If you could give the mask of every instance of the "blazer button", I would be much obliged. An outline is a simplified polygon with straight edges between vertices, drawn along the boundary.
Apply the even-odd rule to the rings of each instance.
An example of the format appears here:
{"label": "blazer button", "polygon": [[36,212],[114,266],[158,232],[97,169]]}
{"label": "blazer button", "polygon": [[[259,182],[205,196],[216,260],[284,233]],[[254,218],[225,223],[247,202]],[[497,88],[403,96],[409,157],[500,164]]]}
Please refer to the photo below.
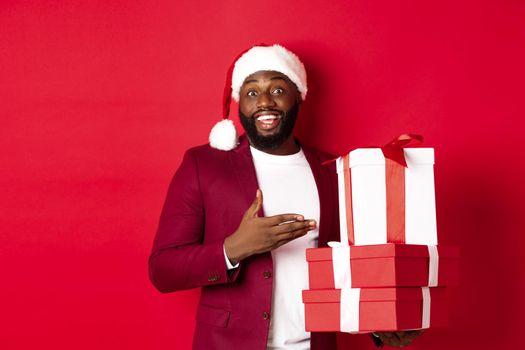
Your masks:
{"label": "blazer button", "polygon": [[219,276],[217,275],[212,275],[214,276],[209,276],[208,279],[209,282],[214,282],[218,280],[219,278]]}
{"label": "blazer button", "polygon": [[262,313],[262,317],[264,320],[268,320],[269,318],[270,317],[268,312],[264,312]]}
{"label": "blazer button", "polygon": [[271,277],[272,275],[271,271],[264,271],[263,276],[266,280],[267,279]]}

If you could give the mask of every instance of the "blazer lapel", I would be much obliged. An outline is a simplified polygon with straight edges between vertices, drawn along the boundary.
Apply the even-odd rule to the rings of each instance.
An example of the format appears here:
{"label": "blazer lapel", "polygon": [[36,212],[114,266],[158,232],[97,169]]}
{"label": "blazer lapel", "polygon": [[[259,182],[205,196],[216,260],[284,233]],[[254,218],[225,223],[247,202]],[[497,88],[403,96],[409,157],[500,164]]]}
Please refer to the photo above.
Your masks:
{"label": "blazer lapel", "polygon": [[256,190],[259,188],[255,170],[248,142],[246,135],[241,135],[239,139],[239,145],[229,153],[229,157],[232,167],[232,169],[238,182],[240,191],[242,192],[246,202],[246,208],[255,200]]}
{"label": "blazer lapel", "polygon": [[320,205],[320,215],[319,238],[318,246],[321,247],[326,246],[328,241],[337,240],[337,220],[334,221],[334,210],[337,210],[336,203],[337,198],[333,192],[332,176],[330,176],[331,167],[322,165],[322,161],[319,157],[317,153],[307,147],[302,146],[303,151],[312,171],[317,186]]}

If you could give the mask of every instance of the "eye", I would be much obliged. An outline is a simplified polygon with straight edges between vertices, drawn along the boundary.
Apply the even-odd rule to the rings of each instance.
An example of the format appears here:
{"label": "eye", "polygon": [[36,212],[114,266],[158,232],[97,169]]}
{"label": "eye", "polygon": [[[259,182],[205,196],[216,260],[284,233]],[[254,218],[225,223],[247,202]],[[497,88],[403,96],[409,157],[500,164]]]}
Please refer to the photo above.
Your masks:
{"label": "eye", "polygon": [[283,93],[284,93],[284,89],[280,88],[277,88],[275,89],[271,92],[275,95],[279,95]]}
{"label": "eye", "polygon": [[252,97],[253,97],[257,96],[257,92],[253,90],[251,90],[247,92],[247,96]]}

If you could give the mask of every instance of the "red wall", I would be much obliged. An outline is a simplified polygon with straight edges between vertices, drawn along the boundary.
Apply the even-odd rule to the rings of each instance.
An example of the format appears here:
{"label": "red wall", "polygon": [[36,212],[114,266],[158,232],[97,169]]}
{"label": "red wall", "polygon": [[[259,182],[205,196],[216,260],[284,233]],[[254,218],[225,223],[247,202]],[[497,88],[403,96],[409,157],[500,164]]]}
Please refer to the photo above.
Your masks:
{"label": "red wall", "polygon": [[[524,114],[525,6],[522,1],[440,1],[433,5],[423,1],[271,1],[259,2],[217,1],[1,1],[0,6],[0,349],[189,349],[198,290],[162,295],[153,289],[147,278],[147,259],[167,185],[186,148],[206,142],[209,129],[221,116],[221,96],[227,67],[238,52],[257,42],[280,42],[301,55],[309,72],[309,96],[301,111],[298,135],[311,144],[338,154],[359,146],[384,143],[403,131],[425,134],[427,145],[437,148],[436,179],[440,242],[462,246],[462,285],[452,292],[450,328],[430,331],[415,342],[413,349],[495,349],[520,344],[522,319],[525,310],[523,260],[521,253],[524,244],[522,139]],[[340,341],[369,347],[369,339],[353,336]]]}

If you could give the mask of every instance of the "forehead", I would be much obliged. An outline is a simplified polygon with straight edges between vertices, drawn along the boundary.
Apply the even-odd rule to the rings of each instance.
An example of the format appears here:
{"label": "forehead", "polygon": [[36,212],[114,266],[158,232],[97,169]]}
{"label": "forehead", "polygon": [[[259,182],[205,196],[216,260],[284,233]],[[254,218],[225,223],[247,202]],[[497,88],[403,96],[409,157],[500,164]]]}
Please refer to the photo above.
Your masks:
{"label": "forehead", "polygon": [[287,76],[282,73],[275,71],[258,71],[246,77],[243,83],[243,87],[248,84],[267,83],[273,81],[278,81],[283,82],[292,86],[296,86]]}

